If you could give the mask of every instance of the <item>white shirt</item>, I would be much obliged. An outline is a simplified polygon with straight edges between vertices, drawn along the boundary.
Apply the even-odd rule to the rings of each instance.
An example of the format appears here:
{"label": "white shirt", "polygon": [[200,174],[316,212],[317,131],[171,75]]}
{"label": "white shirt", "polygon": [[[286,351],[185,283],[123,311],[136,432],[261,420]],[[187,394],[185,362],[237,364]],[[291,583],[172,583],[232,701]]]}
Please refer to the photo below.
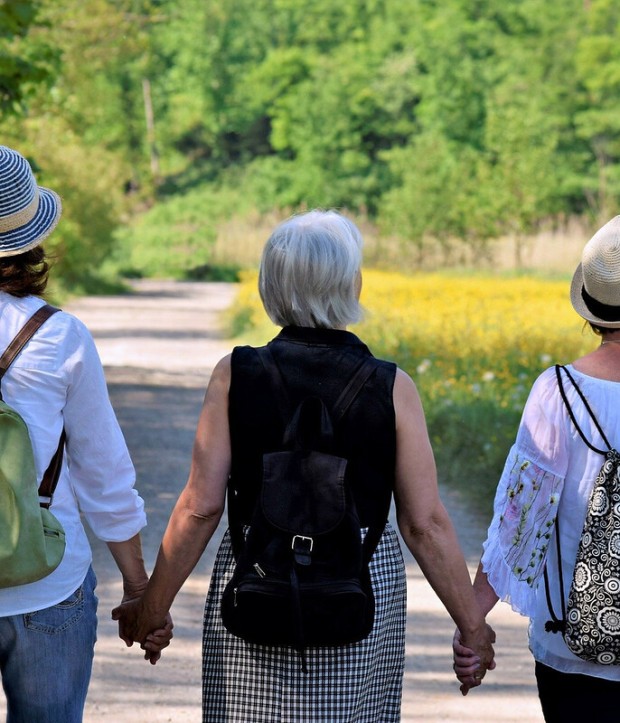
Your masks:
{"label": "white shirt", "polygon": [[[134,488],[135,472],[121,431],[110,403],[102,366],[91,335],[79,319],[61,311],[46,321],[16,358],[0,383],[4,402],[20,413],[28,427],[32,441],[37,475],[40,481],[56,449],[64,425],[67,436],[62,468],[51,509],[62,524],[66,535],[66,550],[62,561],[53,573],[39,581],[12,588],[0,589],[0,617],[42,609],[63,601],[82,584],[91,562],[92,554],[81,520],[82,514],[97,537],[105,541],[124,541],[138,533],[146,523],[143,501]],[[45,302],[37,297],[16,298],[0,291],[0,354],[5,349],[27,320]]]}
{"label": "white shirt", "polygon": [[[562,615],[554,521],[559,513],[560,541],[563,562],[564,600],[568,598],[579,543],[592,487],[604,460],[602,456],[589,449],[575,430],[559,392],[555,371],[552,367],[545,371],[534,384],[525,407],[515,443],[509,454],[495,498],[494,515],[484,547],[482,563],[489,580],[500,599],[510,602],[514,610],[530,617],[529,641],[531,650],[536,660],[559,671],[584,674],[620,681],[620,666],[605,666],[583,660],[568,650],[561,633],[545,632],[545,623],[551,619],[546,598],[542,572],[547,564],[553,608],[558,618]],[[603,380],[580,373],[570,365],[569,370],[585,396],[611,445],[618,450],[620,443],[620,383]],[[601,450],[606,446],[569,379],[563,374],[563,385],[577,422],[590,442]]]}

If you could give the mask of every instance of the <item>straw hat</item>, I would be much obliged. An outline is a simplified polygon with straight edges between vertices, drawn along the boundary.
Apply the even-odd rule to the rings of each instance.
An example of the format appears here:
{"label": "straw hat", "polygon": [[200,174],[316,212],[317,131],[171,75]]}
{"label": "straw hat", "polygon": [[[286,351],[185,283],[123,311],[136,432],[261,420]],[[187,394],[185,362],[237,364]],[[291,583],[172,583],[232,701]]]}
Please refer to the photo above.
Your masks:
{"label": "straw hat", "polygon": [[620,328],[620,216],[616,216],[594,234],[583,250],[582,259],[573,276],[570,293],[571,303],[578,314],[588,321],[601,327],[610,328]]}
{"label": "straw hat", "polygon": [[0,146],[0,257],[12,256],[23,253],[39,244],[50,234],[57,224],[60,217],[62,208],[59,196],[51,190],[38,186],[29,164],[21,154],[5,146]]}

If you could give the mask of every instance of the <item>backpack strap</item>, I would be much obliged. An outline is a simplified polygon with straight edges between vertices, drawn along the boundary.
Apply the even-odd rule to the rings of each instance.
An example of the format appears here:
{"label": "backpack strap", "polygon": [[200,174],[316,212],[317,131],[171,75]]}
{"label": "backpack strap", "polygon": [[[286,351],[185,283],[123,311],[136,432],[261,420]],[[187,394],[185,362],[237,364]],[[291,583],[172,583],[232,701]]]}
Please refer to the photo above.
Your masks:
{"label": "backpack strap", "polygon": [[[16,357],[45,321],[61,309],[46,304],[41,307],[31,316],[0,357],[0,382]],[[44,474],[38,491],[40,499],[40,506],[46,508],[50,507],[58,480],[61,468],[66,435],[63,427],[58,447],[52,458],[48,467]],[[0,386],[0,400],[2,400],[2,395]]]}
{"label": "backpack strap", "polygon": [[[365,384],[375,370],[374,358],[370,357],[363,360],[356,370],[333,406],[332,415],[334,426],[342,419]],[[281,414],[285,420],[290,416],[291,406],[286,383],[280,369],[275,360],[269,346],[255,348],[258,355],[271,381],[274,394]]]}
{"label": "backpack strap", "polygon": [[[0,380],[2,379],[15,358],[44,322],[60,309],[45,304],[32,315],[8,346],[0,358]],[[2,398],[0,393],[0,399]]]}
{"label": "backpack strap", "polygon": [[376,366],[372,357],[364,359],[335,403],[333,409],[333,421],[335,425],[344,417],[350,406],[375,370]]}
{"label": "backpack strap", "polygon": [[545,623],[545,631],[555,633],[560,632],[564,633],[566,626],[566,604],[564,598],[564,586],[561,559],[560,540],[559,519],[556,517],[555,526],[555,533],[558,564],[560,595],[562,618],[558,619],[552,605],[548,574],[546,564],[543,572],[546,600],[551,619]]}
{"label": "backpack strap", "polygon": [[[568,378],[575,389],[589,415],[609,450],[611,446],[585,396],[567,367],[556,364],[555,370],[559,391],[570,418],[577,432],[586,445],[593,451],[604,456],[608,453],[598,448],[588,439],[578,423],[568,400],[562,380],[562,370]],[[543,574],[547,604],[551,617],[545,624],[545,631],[554,633],[564,632],[566,623],[566,606],[564,598],[564,588],[561,557],[559,519],[559,514],[555,522],[555,533],[558,564],[558,577],[560,589],[560,596],[562,611],[562,619],[558,619],[552,607],[548,575],[546,565]]]}
{"label": "backpack strap", "polygon": [[[376,370],[376,365],[373,357],[367,357],[360,363],[336,401],[332,409],[332,418],[334,427],[340,422],[368,380]],[[262,363],[271,380],[271,384],[281,415],[285,420],[290,416],[291,406],[284,378],[268,346],[256,348],[256,350]],[[363,544],[362,553],[364,565],[368,564],[381,538],[385,526],[384,521],[369,525]],[[240,550],[241,540],[237,532],[233,546]]]}
{"label": "backpack strap", "polygon": [[47,469],[44,474],[38,491],[40,507],[48,509],[52,505],[53,497],[61,471],[65,442],[66,442],[66,433],[63,427],[56,452],[54,454]]}
{"label": "backpack strap", "polygon": [[[555,364],[555,369],[559,390],[571,420],[575,428],[586,445],[592,450],[604,456],[611,446],[583,393],[568,369],[564,366]],[[561,370],[563,370],[575,389],[601,436],[604,442],[607,446],[608,450],[601,450],[594,446],[587,438],[577,422],[566,395],[563,384]]]}
{"label": "backpack strap", "polygon": [[268,346],[264,346],[255,349],[262,364],[271,381],[271,390],[274,394],[276,403],[279,409],[280,414],[286,427],[286,420],[290,417],[292,412],[290,400],[285,380]]}

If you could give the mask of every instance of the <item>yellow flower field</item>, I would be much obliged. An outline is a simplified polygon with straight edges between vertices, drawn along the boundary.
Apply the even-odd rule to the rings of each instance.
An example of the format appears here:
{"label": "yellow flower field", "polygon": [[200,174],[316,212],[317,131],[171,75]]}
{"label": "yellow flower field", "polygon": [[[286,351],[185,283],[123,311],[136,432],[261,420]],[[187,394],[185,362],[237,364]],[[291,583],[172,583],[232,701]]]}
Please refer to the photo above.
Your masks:
{"label": "yellow flower field", "polygon": [[423,379],[430,376],[444,390],[456,389],[477,393],[490,386],[496,390],[495,394],[510,394],[531,381],[541,371],[554,362],[564,363],[594,348],[596,338],[572,309],[568,296],[568,281],[552,281],[529,278],[508,278],[433,274],[412,277],[371,271],[364,274],[365,286],[362,300],[369,313],[357,331],[379,355],[393,358],[414,377],[424,393],[432,398],[444,395],[442,390],[429,388]]}
{"label": "yellow flower field", "polygon": [[[470,475],[492,488],[515,433],[521,411],[532,383],[542,370],[555,363],[566,363],[596,347],[598,340],[571,307],[569,299],[569,280],[547,280],[529,277],[500,277],[439,273],[408,276],[402,274],[368,270],[363,277],[362,303],[366,311],[364,321],[351,329],[365,341],[375,355],[395,361],[412,376],[420,390],[437,456],[445,477],[468,486]],[[278,331],[267,320],[256,289],[257,274],[248,274],[242,283],[234,311],[237,327],[245,330],[244,337],[251,343],[263,343]]]}
{"label": "yellow flower field", "polygon": [[[364,321],[351,329],[366,341],[375,355],[394,360],[413,376],[424,391],[426,376],[449,388],[475,384],[499,386],[505,390],[522,384],[546,367],[555,362],[563,363],[594,348],[598,341],[572,309],[568,296],[569,282],[544,280],[527,277],[508,278],[446,274],[424,274],[413,276],[370,270],[364,272],[362,301],[365,311]],[[244,330],[253,329],[252,340],[258,342],[270,338],[278,331],[267,320],[258,296],[256,273],[249,273],[244,276],[234,310],[235,316],[242,318]]]}

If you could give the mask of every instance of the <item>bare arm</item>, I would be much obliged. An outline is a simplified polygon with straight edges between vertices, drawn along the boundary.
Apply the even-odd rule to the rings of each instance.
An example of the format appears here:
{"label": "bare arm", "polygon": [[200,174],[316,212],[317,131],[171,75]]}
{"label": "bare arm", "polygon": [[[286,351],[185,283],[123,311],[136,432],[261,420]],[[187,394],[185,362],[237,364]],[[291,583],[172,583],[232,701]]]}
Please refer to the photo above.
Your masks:
{"label": "bare arm", "polygon": [[122,619],[126,634],[134,640],[144,641],[150,632],[162,626],[176,595],[200,558],[217,527],[224,509],[226,487],[230,468],[230,442],[228,420],[228,392],[230,381],[230,356],[219,361],[212,375],[202,408],[195,437],[189,478],[173,510],[162,541],[153,573],[142,598],[134,604],[124,605],[114,610],[115,618]]}
{"label": "bare arm", "polygon": [[[454,666],[455,673],[461,684],[461,691],[465,696],[471,688],[480,685],[480,681],[474,675],[479,663],[478,658],[474,650],[464,644],[461,631],[457,628],[454,635],[453,644]],[[474,582],[474,590],[480,608],[485,616],[493,609],[499,598],[490,584],[480,562],[477,570]]]}
{"label": "bare arm", "polygon": [[[120,542],[107,542],[108,547],[122,576],[123,584],[123,596],[121,604],[138,599],[145,591],[148,581],[148,577],[144,564],[140,535],[138,534],[128,540]],[[142,647],[145,651],[145,659],[150,661],[154,666],[161,656],[161,650],[169,645],[172,638],[173,623],[171,617],[167,615],[163,624]],[[134,642],[126,635],[123,625],[119,622],[119,635],[129,647]]]}
{"label": "bare arm", "polygon": [[490,584],[487,576],[482,567],[482,563],[480,563],[477,570],[474,582],[474,589],[478,603],[482,611],[485,616],[491,611],[499,599],[495,591]]}
{"label": "bare arm", "polygon": [[123,584],[123,602],[140,597],[144,591],[148,582],[148,576],[144,564],[140,535],[138,534],[130,539],[122,542],[106,542],[108,547],[122,576]]}
{"label": "bare arm", "polygon": [[485,624],[483,612],[478,605],[469,574],[453,525],[439,497],[435,463],[420,399],[414,383],[404,372],[398,370],[394,388],[394,401],[396,412],[397,451],[395,497],[398,525],[405,543],[416,559],[422,571],[462,634],[463,643],[476,652],[480,662],[480,675],[493,665],[493,631]]}

